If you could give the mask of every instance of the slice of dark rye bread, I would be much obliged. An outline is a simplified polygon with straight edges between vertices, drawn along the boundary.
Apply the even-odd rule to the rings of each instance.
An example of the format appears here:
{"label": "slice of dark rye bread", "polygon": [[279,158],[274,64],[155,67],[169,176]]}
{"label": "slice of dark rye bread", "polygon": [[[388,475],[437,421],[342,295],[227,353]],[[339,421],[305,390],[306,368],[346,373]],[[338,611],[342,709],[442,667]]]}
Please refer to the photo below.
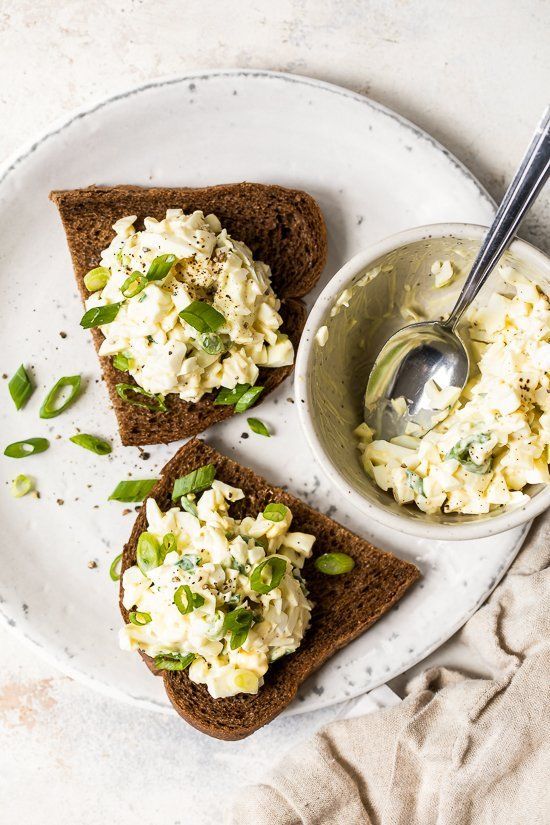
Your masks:
{"label": "slice of dark rye bread", "polygon": [[[315,200],[305,192],[272,185],[239,183],[201,188],[144,188],[131,186],[97,187],[52,192],[49,197],[58,207],[63,223],[79,289],[84,301],[89,294],[84,285],[84,275],[99,263],[101,251],[108,246],[114,235],[112,225],[119,217],[137,214],[137,229],[142,228],[143,218],[150,216],[162,220],[168,208],[182,208],[185,213],[201,209],[205,214],[214,213],[235,239],[246,242],[256,258],[271,266],[273,289],[282,302],[281,311],[283,326],[296,348],[305,322],[306,310],[300,299],[316,284],[325,263],[327,250],[326,230],[322,214]],[[121,400],[116,391],[116,383],[136,383],[130,376],[115,369],[109,356],[99,360],[117,418],[122,444],[140,445],[174,441],[200,433],[210,426],[234,414],[233,407],[213,405],[216,393],[210,393],[194,404],[171,394],[166,397],[167,413],[154,413]],[[290,374],[292,367],[261,369],[257,384],[265,387],[261,400]],[[105,338],[99,329],[92,329],[96,350]]]}
{"label": "slice of dark rye bread", "polygon": [[[273,719],[291,702],[302,682],[338,650],[360,635],[395,604],[420,575],[415,566],[377,548],[282,489],[271,485],[256,473],[221,454],[198,439],[193,439],[182,447],[163,469],[161,478],[150,494],[164,512],[174,506],[171,497],[174,480],[209,462],[215,465],[217,478],[244,491],[245,499],[230,506],[235,518],[258,514],[271,501],[280,501],[292,509],[292,529],[316,535],[312,559],[306,561],[303,574],[314,605],[310,626],[298,650],[271,664],[257,695],[243,694],[228,698],[212,699],[205,685],[194,684],[185,672],[161,672],[167,694],[178,713],[195,728],[213,737],[229,740],[244,738]],[[313,558],[327,552],[345,552],[355,559],[353,572],[339,576],[324,575],[314,567]],[[122,571],[136,563],[136,547],[139,536],[146,528],[145,507],[142,507],[123,552]],[[128,623],[128,611],[122,606],[122,581],[120,591],[120,609],[124,620]],[[152,658],[142,654],[147,665],[156,673]]]}

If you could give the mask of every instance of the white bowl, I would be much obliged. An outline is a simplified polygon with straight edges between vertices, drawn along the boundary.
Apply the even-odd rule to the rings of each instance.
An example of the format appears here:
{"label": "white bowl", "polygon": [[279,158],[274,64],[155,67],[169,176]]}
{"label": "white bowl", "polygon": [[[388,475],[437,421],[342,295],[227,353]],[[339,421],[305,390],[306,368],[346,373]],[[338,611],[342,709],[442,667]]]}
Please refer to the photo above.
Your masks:
{"label": "white bowl", "polygon": [[[486,515],[438,514],[428,515],[414,507],[397,505],[391,494],[378,489],[363,471],[353,431],[362,420],[363,395],[372,362],[387,336],[414,319],[405,317],[391,323],[383,320],[391,305],[401,307],[407,304],[422,308],[424,316],[430,319],[450,310],[487,228],[468,224],[436,224],[415,228],[393,235],[371,246],[351,259],[330,281],[317,300],[308,318],[297,355],[295,375],[295,386],[300,422],[315,457],[333,484],[364,514],[389,527],[405,533],[432,539],[459,540],[484,537],[510,529],[530,520],[550,506],[550,485],[538,485],[524,488],[531,497],[528,503],[517,509],[495,511]],[[519,270],[550,294],[550,259],[528,243],[516,239],[504,257],[504,262]],[[429,273],[433,260],[450,258],[459,266],[459,274],[449,286],[436,291]],[[334,318],[330,313],[342,291],[355,285],[364,275],[376,267],[387,267],[353,293],[348,309],[344,306]],[[495,271],[477,298],[483,304],[493,291],[502,291],[505,286]],[[323,348],[314,340],[317,332],[322,325],[328,325],[329,336]]]}

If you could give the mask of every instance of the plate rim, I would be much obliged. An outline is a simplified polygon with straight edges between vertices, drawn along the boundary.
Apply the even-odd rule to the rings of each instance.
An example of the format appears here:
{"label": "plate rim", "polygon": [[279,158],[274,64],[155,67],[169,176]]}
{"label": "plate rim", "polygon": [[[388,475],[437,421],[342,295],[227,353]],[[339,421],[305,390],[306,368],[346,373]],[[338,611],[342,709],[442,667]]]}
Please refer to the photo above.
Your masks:
{"label": "plate rim", "polygon": [[[234,67],[226,69],[206,69],[190,73],[162,75],[142,83],[125,86],[109,95],[103,95],[54,119],[26,141],[22,141],[0,164],[0,200],[2,196],[2,187],[17,171],[19,166],[43,144],[61,133],[78,120],[83,119],[114,103],[154,89],[219,78],[252,79],[266,79],[313,88],[354,101],[388,118],[439,153],[467,180],[472,184],[480,199],[494,210],[495,202],[481,182],[461,160],[428,132],[396,111],[367,96],[337,84],[304,75],[272,70]],[[5,609],[10,603],[0,605],[0,619],[5,627],[45,661],[68,676],[101,694],[156,713],[175,715],[176,711],[170,704],[135,695],[94,677],[59,656],[56,651],[28,635]],[[490,590],[485,592],[467,615],[463,615],[449,635],[435,642],[398,671],[370,686],[369,691],[402,673],[428,656],[456,632],[475,612],[499,583],[520,549],[529,528],[527,524],[497,574]],[[364,693],[364,688],[354,694],[340,699],[316,703],[302,710],[300,703],[293,703],[282,713],[292,715],[314,711],[337,704]]]}

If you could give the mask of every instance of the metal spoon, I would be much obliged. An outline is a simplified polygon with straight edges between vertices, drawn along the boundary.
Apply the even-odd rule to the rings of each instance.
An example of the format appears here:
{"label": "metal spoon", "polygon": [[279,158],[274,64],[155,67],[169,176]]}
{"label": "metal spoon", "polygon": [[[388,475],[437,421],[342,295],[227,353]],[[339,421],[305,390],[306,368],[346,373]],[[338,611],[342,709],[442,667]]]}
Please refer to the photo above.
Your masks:
{"label": "metal spoon", "polygon": [[[421,432],[427,432],[442,416],[441,410],[434,410],[426,390],[427,383],[432,379],[441,390],[450,387],[463,388],[468,379],[470,364],[466,348],[455,331],[460,318],[473,301],[511,242],[518,226],[542,189],[550,172],[550,106],[545,112],[525,155],[500,205],[449,318],[443,322],[420,322],[405,327],[391,337],[382,348],[371,371],[365,394],[365,422],[375,430],[377,438],[387,440],[404,433],[407,423],[413,422],[419,426]],[[403,411],[403,402],[396,403],[401,397],[405,399],[407,411]]]}

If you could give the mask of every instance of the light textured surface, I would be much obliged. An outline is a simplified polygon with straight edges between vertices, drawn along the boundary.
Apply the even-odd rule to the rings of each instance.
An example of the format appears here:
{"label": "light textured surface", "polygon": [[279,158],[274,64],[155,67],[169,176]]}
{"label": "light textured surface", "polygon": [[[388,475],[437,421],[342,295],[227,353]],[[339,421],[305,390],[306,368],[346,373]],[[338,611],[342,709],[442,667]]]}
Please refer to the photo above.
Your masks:
{"label": "light textured surface", "polygon": [[[22,0],[17,3],[0,2],[0,68],[2,73],[0,157],[13,153],[20,144],[74,108],[150,78],[214,67],[261,67],[302,73],[346,85],[402,112],[453,150],[498,199],[546,102],[550,67],[546,36],[550,13],[544,0],[439,3],[435,0],[396,3],[311,0],[236,3],[166,0],[162,2],[87,3],[82,0]],[[58,822],[61,802],[65,820],[94,825],[115,819],[121,824],[218,822],[224,796],[270,764],[286,748],[335,715],[331,710],[276,722],[244,743],[199,742],[198,735],[169,718],[136,711],[90,692],[40,662],[2,629],[0,635],[0,796],[5,822]],[[544,233],[550,211],[548,193],[540,199],[522,234],[548,251],[550,243]],[[436,660],[457,661],[461,650],[450,645]]]}

